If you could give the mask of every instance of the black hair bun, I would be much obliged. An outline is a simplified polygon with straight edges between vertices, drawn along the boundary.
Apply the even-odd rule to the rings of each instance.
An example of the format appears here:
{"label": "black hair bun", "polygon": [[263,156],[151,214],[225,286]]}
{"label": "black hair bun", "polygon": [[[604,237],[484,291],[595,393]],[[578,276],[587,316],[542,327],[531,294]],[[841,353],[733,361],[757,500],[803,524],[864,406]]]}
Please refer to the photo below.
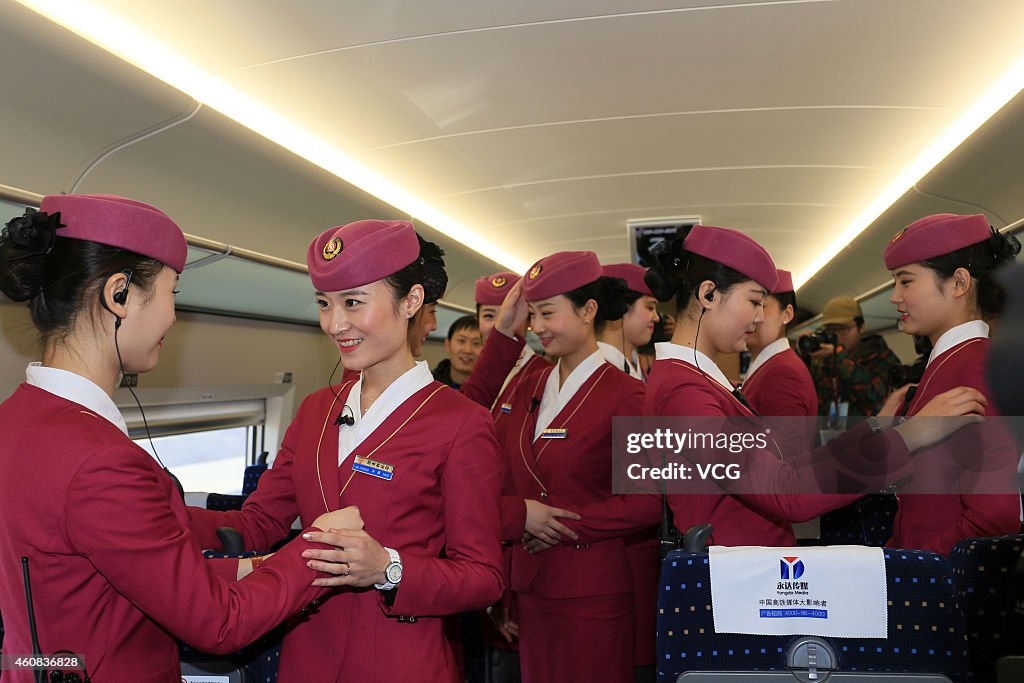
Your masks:
{"label": "black hair bun", "polygon": [[57,228],[64,227],[60,222],[60,213],[48,214],[29,207],[23,215],[10,220],[0,234],[0,291],[14,302],[28,301],[41,291],[43,285],[45,256],[53,249]]}
{"label": "black hair bun", "polygon": [[448,277],[445,266],[443,249],[435,243],[427,241],[417,234],[420,245],[420,254],[419,261],[423,268],[423,284],[425,295],[424,304],[436,303],[445,293],[448,282]]}
{"label": "black hair bun", "polygon": [[993,233],[989,241],[993,253],[994,265],[998,267],[1006,263],[1014,261],[1021,250],[1021,244],[1019,240],[1016,236],[1010,234],[1002,233],[993,229]]}
{"label": "black hair bun", "polygon": [[644,278],[645,283],[650,289],[655,298],[662,302],[670,301],[679,291],[685,283],[686,260],[683,243],[693,226],[686,226],[678,229],[676,234],[673,238],[664,240],[651,249],[651,254],[654,259],[654,265],[645,273]]}
{"label": "black hair bun", "polygon": [[629,304],[626,297],[629,295],[630,291],[625,281],[619,278],[602,276],[598,279],[599,293],[599,314],[603,319],[611,321],[619,320],[625,315],[629,308]]}

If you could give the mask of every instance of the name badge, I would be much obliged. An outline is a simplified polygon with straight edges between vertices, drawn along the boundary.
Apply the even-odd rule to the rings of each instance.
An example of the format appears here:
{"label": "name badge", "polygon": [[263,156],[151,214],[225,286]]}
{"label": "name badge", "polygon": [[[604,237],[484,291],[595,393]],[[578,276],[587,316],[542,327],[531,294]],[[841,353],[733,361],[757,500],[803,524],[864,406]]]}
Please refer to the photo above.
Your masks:
{"label": "name badge", "polygon": [[563,439],[567,438],[568,430],[565,428],[547,428],[542,431],[541,436],[542,439]]}
{"label": "name badge", "polygon": [[512,410],[512,403],[503,403],[500,407],[500,412],[504,414],[509,414]]}
{"label": "name badge", "polygon": [[357,472],[359,472],[389,481],[393,478],[394,466],[389,464],[373,460],[359,455],[354,457],[352,469]]}

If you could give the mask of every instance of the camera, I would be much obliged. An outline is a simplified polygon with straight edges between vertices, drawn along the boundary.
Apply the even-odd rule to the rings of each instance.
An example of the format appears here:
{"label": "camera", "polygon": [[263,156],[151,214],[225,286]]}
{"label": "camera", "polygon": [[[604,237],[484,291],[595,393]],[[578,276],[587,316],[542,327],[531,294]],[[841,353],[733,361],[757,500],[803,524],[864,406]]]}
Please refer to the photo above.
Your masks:
{"label": "camera", "polygon": [[823,344],[830,344],[834,346],[839,342],[836,334],[824,331],[803,336],[798,338],[798,346],[802,354],[810,354],[820,349]]}

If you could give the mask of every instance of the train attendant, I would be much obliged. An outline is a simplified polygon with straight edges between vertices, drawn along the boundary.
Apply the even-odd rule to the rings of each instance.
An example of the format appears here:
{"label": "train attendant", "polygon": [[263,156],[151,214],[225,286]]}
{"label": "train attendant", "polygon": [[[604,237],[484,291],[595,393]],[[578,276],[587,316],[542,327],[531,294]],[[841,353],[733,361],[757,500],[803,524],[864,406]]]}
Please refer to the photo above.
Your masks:
{"label": "train attendant", "polygon": [[[655,325],[658,321],[657,302],[644,280],[646,269],[634,264],[623,263],[603,266],[602,271],[605,276],[619,279],[625,283],[627,290],[625,298],[629,308],[620,321],[604,321],[596,328],[599,348],[606,361],[637,379],[645,381],[647,376],[641,371],[637,349],[650,343]],[[627,550],[633,578],[634,610],[634,660],[637,667],[636,680],[654,680],[656,615],[658,578],[660,572],[659,549],[656,527],[639,531],[627,541]]]}
{"label": "train attendant", "polygon": [[[0,480],[6,483],[0,502],[0,605],[5,629],[5,654],[33,653],[20,560],[28,558],[39,644],[45,655],[61,650],[82,654],[89,677],[96,683],[130,681],[177,683],[180,679],[177,637],[206,652],[230,652],[251,641],[325,591],[311,585],[320,574],[309,567],[301,552],[319,546],[297,538],[253,572],[249,559],[228,564],[205,560],[188,527],[189,514],[168,472],[128,437],[126,425],[112,398],[122,372],[147,372],[156,366],[164,336],[175,321],[174,288],[186,261],[186,241],[180,229],[164,214],[150,205],[111,195],[45,196],[40,208],[8,223],[0,239],[0,290],[14,301],[28,301],[33,321],[42,336],[42,362],[28,365],[26,381],[0,407]],[[336,513],[310,516],[307,526],[355,525],[359,514]],[[29,670],[7,670],[2,680],[27,682],[36,679]]]}
{"label": "train attendant", "polygon": [[[492,346],[500,343],[501,347],[511,346],[510,340],[515,341],[518,352],[514,365],[505,377],[496,398],[490,408],[496,424],[500,424],[502,416],[507,414],[511,407],[510,398],[520,381],[534,372],[552,365],[550,361],[536,353],[525,341],[526,325],[524,320],[510,335],[506,333],[492,342]],[[479,278],[475,284],[475,299],[478,322],[485,346],[497,325],[503,304],[511,292],[513,298],[521,297],[522,288],[519,275],[508,272],[501,272]],[[482,353],[483,362],[478,362],[477,367],[487,367],[491,365],[489,350]]]}
{"label": "train attendant", "polygon": [[[916,415],[929,400],[940,393],[961,385],[973,387],[989,398],[988,415],[997,415],[985,374],[989,346],[989,321],[1001,314],[1006,292],[993,276],[998,267],[1013,262],[1021,247],[1016,238],[993,231],[984,215],[939,214],[919,219],[893,237],[884,253],[885,266],[892,271],[895,285],[891,300],[897,307],[906,333],[927,336],[934,344],[923,375],[913,394],[899,402],[898,414]],[[946,495],[901,495],[890,546],[925,549],[948,554],[959,539],[1018,533],[1021,501],[1014,493],[971,494],[953,493]],[[999,440],[990,431],[986,433],[984,455],[988,469],[1006,474],[1011,482],[1017,457],[1012,442]],[[977,451],[981,438],[976,427],[957,435],[951,449],[964,455]],[[958,463],[956,477],[972,475]]]}
{"label": "train attendant", "polygon": [[[502,498],[503,538],[518,541],[524,534],[546,536],[556,517],[565,513],[559,509],[610,498],[612,417],[641,414],[644,385],[606,362],[597,347],[595,323],[620,318],[628,310],[620,283],[603,275],[594,252],[560,252],[538,261],[525,276],[523,292],[531,310],[532,327],[550,355],[560,358],[558,364],[527,376],[516,389],[505,429],[505,455],[513,474],[517,496]],[[511,584],[518,601],[521,672],[525,683],[575,680],[632,681],[634,665],[632,577],[622,537],[598,543],[558,546],[542,554],[530,555],[518,544],[513,551]]]}
{"label": "train attendant", "polygon": [[657,309],[657,302],[644,281],[645,269],[635,264],[624,263],[604,266],[602,270],[605,276],[617,278],[625,282],[628,290],[626,299],[629,309],[620,321],[606,321],[597,331],[599,348],[607,361],[626,372],[636,379],[645,380],[645,376],[641,370],[637,349],[648,344],[651,340],[655,325],[659,320]]}
{"label": "train attendant", "polygon": [[[448,279],[444,261],[444,251],[436,244],[425,240],[417,234],[419,240],[421,253],[420,259],[423,270],[424,303],[414,317],[409,327],[409,342],[411,352],[414,358],[421,358],[423,347],[430,333],[437,329],[436,305],[446,291]],[[341,383],[359,380],[359,371],[346,366],[343,371]],[[338,362],[343,363],[343,355]]]}
{"label": "train attendant", "polygon": [[[814,418],[818,412],[818,401],[814,382],[806,365],[792,349],[786,336],[786,327],[794,318],[796,310],[796,297],[790,272],[779,268],[777,284],[763,300],[763,321],[747,339],[747,347],[753,357],[741,390],[753,410],[761,416]],[[785,435],[777,438],[784,454],[797,454],[809,451],[815,443],[815,423],[809,418],[805,424],[778,422]]]}
{"label": "train attendant", "polygon": [[[760,420],[715,362],[719,355],[740,352],[763,319],[763,300],[778,281],[777,271],[767,252],[752,239],[735,230],[700,225],[682,230],[660,253],[645,279],[659,300],[677,299],[678,318],[672,342],[659,343],[645,398],[645,414],[654,416],[715,417]],[[743,473],[745,488],[735,494],[699,493],[668,496],[676,527],[683,530],[697,524],[712,523],[716,545],[795,546],[791,522],[804,521],[856,500],[857,494],[836,495],[839,469],[843,464],[885,461],[891,470],[880,469],[867,484],[884,486],[888,471],[901,471],[912,463],[911,452],[938,441],[964,425],[966,420],[948,420],[936,425],[917,420],[883,431],[880,424],[865,423],[811,453],[784,454],[772,438],[765,449],[753,448],[729,455]],[[577,536],[576,542],[598,540],[647,526],[660,518],[660,499],[653,495],[622,495],[604,503],[573,509],[582,519],[560,524]],[[928,415],[978,415],[986,399],[974,389],[959,387],[934,397],[921,411]],[[553,541],[566,543],[564,531],[557,529]],[[727,493],[733,487],[726,481],[718,483]],[[531,550],[545,550],[540,544],[530,542]],[[830,495],[798,495],[823,490]]]}
{"label": "train attendant", "polygon": [[328,230],[313,240],[306,256],[320,309],[322,330],[336,342],[348,368],[361,371],[360,380],[322,389],[305,399],[288,429],[280,453],[240,512],[193,511],[193,529],[206,542],[215,542],[215,527],[227,524],[239,530],[249,547],[267,547],[286,534],[297,514],[303,521],[340,506],[358,505],[365,521],[365,532],[312,533],[309,538],[328,542],[343,550],[307,552],[312,567],[320,568],[329,559],[349,566],[326,583],[339,589],[303,618],[292,623],[284,641],[280,670],[281,683],[305,681],[348,681],[385,682],[401,680],[458,681],[460,668],[443,628],[444,615],[485,608],[500,596],[503,588],[498,502],[501,463],[488,411],[433,379],[426,363],[414,361],[409,344],[409,328],[424,299],[420,242],[409,222],[365,220]]}

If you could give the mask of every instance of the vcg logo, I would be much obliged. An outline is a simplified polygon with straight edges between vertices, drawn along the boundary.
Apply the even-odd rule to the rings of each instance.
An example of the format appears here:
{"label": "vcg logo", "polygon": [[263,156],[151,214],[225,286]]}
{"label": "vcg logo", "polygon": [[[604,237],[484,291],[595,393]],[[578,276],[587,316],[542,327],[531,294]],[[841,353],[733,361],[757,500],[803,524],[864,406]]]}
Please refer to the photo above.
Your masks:
{"label": "vcg logo", "polygon": [[805,569],[804,563],[797,557],[783,557],[780,561],[780,576],[782,580],[797,580],[803,576]]}

